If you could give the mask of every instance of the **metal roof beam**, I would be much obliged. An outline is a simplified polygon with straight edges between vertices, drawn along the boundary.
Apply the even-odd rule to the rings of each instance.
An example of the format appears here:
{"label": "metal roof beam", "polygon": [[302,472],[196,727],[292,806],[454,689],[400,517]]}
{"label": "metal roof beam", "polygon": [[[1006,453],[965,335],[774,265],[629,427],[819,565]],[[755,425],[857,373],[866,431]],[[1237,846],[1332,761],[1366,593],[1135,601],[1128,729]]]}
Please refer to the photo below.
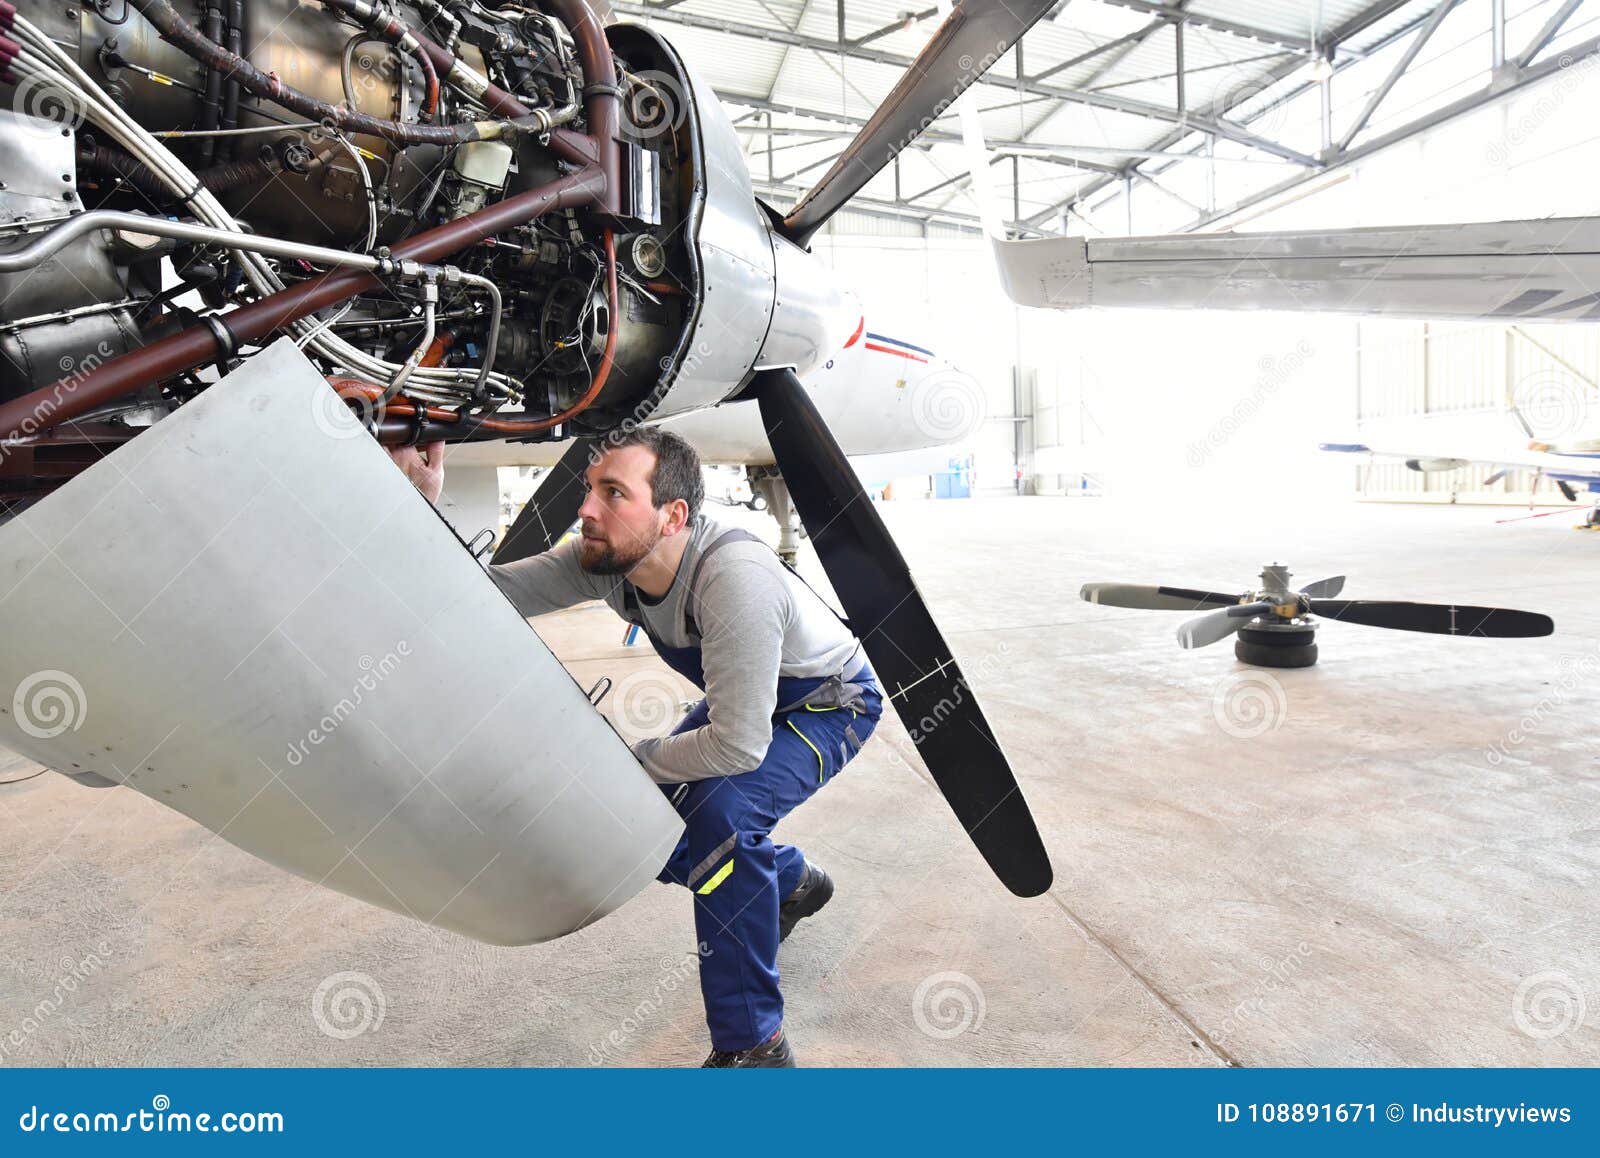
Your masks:
{"label": "metal roof beam", "polygon": [[[1073,205],[1110,186],[1115,178],[1107,177],[1096,181],[1042,211],[1027,218],[1027,223],[1034,224],[1059,214]],[[1305,62],[1298,58],[1292,58],[1269,70],[1260,80],[1260,87],[1264,88],[1283,79],[1303,66]],[[1162,152],[1176,145],[1194,131],[1193,126],[1177,128],[1145,148],[1152,151]],[[1142,163],[1142,159],[1131,163],[1123,172],[1122,177]]]}
{"label": "metal roof beam", "polygon": [[1582,4],[1584,0],[1566,0],[1515,59],[1515,66],[1520,69],[1527,68],[1533,60],[1550,42],[1558,33],[1578,7]]}
{"label": "metal roof beam", "polygon": [[[1128,158],[1136,156],[1149,157],[1182,158],[1182,154],[1158,154],[1143,150],[1101,146],[1043,145],[1028,140],[998,139],[985,141],[991,151],[1000,155],[1015,155],[1045,163],[1110,174],[1121,174],[1118,166],[1075,159],[1090,156]],[[815,129],[759,123],[745,123],[734,126],[740,134],[761,137],[791,137],[796,139],[792,144],[777,146],[778,150],[833,140],[850,140],[857,134],[848,129]],[[954,135],[950,135],[950,144],[960,140]],[[1271,164],[1276,162],[1261,161],[1256,163]]]}
{"label": "metal roof beam", "polygon": [[937,14],[938,10],[935,6],[920,11],[912,12],[902,19],[886,24],[862,36],[844,41],[848,48],[856,48],[896,32],[908,29],[916,24]]}
{"label": "metal roof beam", "polygon": [[1335,155],[1344,152],[1394,86],[1405,73],[1434,33],[1460,0],[1442,0],[1391,70],[1387,77],[1373,93],[1360,113],[1334,147]]}
{"label": "metal roof beam", "polygon": [[1158,16],[1169,22],[1185,24],[1223,33],[1235,37],[1274,45],[1305,55],[1313,53],[1317,46],[1309,39],[1282,34],[1217,17],[1191,12],[1176,4],[1151,2],[1151,0],[1101,0],[1102,3],[1131,10],[1139,13]]}
{"label": "metal roof beam", "polygon": [[[1335,45],[1347,38],[1356,35],[1404,7],[1414,0],[1381,0],[1334,30],[1324,41],[1329,45]],[[1408,35],[1427,21],[1428,13],[1422,12],[1414,18],[1388,31],[1378,42],[1366,46],[1363,52],[1369,57]],[[1072,197],[1051,207],[1046,213],[1031,217],[1029,221],[1038,221],[1110,186],[1111,180],[1098,180]],[[1301,66],[1301,62],[1291,60],[1269,71],[1268,77],[1264,77],[1262,87],[1281,81]],[[1155,150],[1166,150],[1178,144],[1187,134],[1182,128],[1161,138],[1149,147]],[[1285,94],[1274,102],[1274,106],[1292,102],[1319,81],[1308,80]],[[1354,54],[1348,54],[1333,63],[1336,75],[1365,57]],[[1245,117],[1241,123],[1248,126],[1255,117]]]}
{"label": "metal roof beam", "polygon": [[[1189,129],[1218,135],[1315,169],[1318,163],[1315,159],[1229,123],[1208,117],[1185,116],[1176,110],[1127,98],[1034,83],[1025,78],[1011,86],[1019,93],[1049,97],[1173,124],[1185,124]],[[764,26],[751,25],[674,10],[662,11],[628,0],[617,0],[612,9],[620,15],[647,18],[812,50],[824,55],[848,52],[852,57],[904,70],[914,62],[910,58],[873,49],[851,49],[837,41]]]}
{"label": "metal roof beam", "polygon": [[1181,74],[1177,71],[1173,71],[1115,81],[1098,87],[1094,90],[1101,92],[1122,87],[1174,79],[1180,75],[1191,76],[1198,73],[1225,68],[1232,68],[1242,64],[1257,63],[1268,60],[1277,60],[1289,55],[1286,50],[1277,50],[1249,57],[1193,67],[1185,67]]}
{"label": "metal roof beam", "polygon": [[[869,216],[950,224],[968,228],[976,234],[983,235],[982,220],[976,215],[940,209],[916,207],[857,196],[842,209],[844,213],[856,212]],[[810,190],[800,186],[756,180],[754,184],[758,192],[797,200]],[[1018,222],[1007,222],[1005,227],[1015,231],[1040,236],[1057,236],[1057,232]]]}
{"label": "metal roof beam", "polygon": [[1327,48],[1341,47],[1344,41],[1364,31],[1414,1],[1412,0],[1379,0],[1368,8],[1352,17],[1343,24],[1333,29],[1323,40],[1322,47]]}
{"label": "metal roof beam", "polygon": [[1038,82],[1058,73],[1076,66],[1103,54],[1128,44],[1137,44],[1165,25],[1166,21],[1161,18],[1118,38],[1106,42],[1041,71],[1028,78],[1034,82]]}
{"label": "metal roof beam", "polygon": [[[1573,46],[1559,57],[1541,62],[1527,69],[1500,75],[1481,89],[1346,152],[1330,161],[1328,172],[1375,154],[1562,71],[1566,67],[1592,57],[1600,57],[1600,36]],[[1202,228],[1291,191],[1319,173],[1299,176],[1245,198],[1226,209],[1208,215],[1189,225],[1189,229]]]}

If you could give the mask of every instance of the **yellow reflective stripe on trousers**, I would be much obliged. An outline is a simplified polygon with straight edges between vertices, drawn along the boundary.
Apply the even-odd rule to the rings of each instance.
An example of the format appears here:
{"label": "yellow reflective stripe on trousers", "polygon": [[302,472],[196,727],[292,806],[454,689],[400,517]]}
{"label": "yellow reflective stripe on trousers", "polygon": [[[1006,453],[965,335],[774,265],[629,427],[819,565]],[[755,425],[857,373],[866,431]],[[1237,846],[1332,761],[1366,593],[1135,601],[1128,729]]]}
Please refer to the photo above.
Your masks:
{"label": "yellow reflective stripe on trousers", "polygon": [[705,895],[710,893],[722,883],[732,872],[734,865],[734,860],[730,859],[727,863],[707,880],[696,892],[700,895]]}
{"label": "yellow reflective stripe on trousers", "polygon": [[824,759],[819,749],[797,728],[792,720],[786,720],[788,725],[817,756],[819,767],[819,784],[823,782],[825,771]]}

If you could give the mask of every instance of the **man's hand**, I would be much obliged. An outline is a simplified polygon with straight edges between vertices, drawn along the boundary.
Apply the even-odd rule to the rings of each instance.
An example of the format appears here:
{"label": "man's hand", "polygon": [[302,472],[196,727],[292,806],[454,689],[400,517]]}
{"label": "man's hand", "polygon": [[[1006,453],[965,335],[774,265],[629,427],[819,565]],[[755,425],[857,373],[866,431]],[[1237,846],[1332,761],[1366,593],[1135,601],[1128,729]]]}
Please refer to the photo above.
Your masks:
{"label": "man's hand", "polygon": [[444,476],[444,441],[437,441],[417,446],[402,446],[388,448],[388,452],[393,460],[406,476],[431,503],[437,504],[442,491]]}

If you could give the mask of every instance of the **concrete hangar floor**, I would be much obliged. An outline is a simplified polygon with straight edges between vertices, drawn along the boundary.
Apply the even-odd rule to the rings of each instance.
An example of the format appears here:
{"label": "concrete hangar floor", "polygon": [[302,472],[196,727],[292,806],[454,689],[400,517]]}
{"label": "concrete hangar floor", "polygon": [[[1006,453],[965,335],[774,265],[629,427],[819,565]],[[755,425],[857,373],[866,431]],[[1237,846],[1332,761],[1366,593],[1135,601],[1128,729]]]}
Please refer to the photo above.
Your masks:
{"label": "concrete hangar floor", "polygon": [[[1583,1001],[1600,1002],[1600,766],[1591,731],[1600,703],[1600,613],[1593,596],[1600,540],[1570,529],[1578,514],[1495,527],[1504,511],[1341,504],[1323,516],[1240,522],[1223,534],[1167,513],[1094,500],[1029,498],[885,504],[884,513],[1017,769],[1057,869],[1049,895],[1018,901],[993,880],[922,773],[901,759],[907,734],[889,715],[860,759],[778,830],[830,869],[840,888],[824,917],[803,924],[782,951],[789,1029],[806,1065],[1595,1065],[1600,1035]],[[51,773],[0,788],[0,1030],[7,1063],[43,1065],[696,1065],[704,1050],[688,900],[654,884],[614,915],[566,940],[522,950],[483,946],[346,898],[271,868],[136,792],[83,789]],[[1323,628],[1319,665],[1261,680],[1223,645],[1182,653],[1172,637],[1181,615],[1090,606],[1075,597],[1081,582],[1100,579],[1245,589],[1260,564],[1278,557],[1303,580],[1347,572],[1346,596],[1490,603],[1550,613],[1555,636],[1518,642],[1453,639],[1340,625]],[[646,648],[623,649],[621,624],[592,605],[537,624],[581,684],[661,668]],[[0,778],[14,781],[36,767],[11,756]],[[770,536],[770,520],[740,511],[733,517]],[[74,991],[39,1011],[68,975]]]}

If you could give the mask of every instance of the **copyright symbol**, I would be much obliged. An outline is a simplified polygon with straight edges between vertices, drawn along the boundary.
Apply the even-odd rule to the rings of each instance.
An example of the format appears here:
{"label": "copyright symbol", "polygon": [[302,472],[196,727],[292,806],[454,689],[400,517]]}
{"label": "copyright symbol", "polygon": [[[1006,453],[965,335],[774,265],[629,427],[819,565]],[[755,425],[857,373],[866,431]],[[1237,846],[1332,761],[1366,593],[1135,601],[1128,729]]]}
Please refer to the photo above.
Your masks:
{"label": "copyright symbol", "polygon": [[1404,1116],[1404,1109],[1399,1103],[1391,1103],[1386,1110],[1386,1116],[1392,1122],[1400,1122]]}

